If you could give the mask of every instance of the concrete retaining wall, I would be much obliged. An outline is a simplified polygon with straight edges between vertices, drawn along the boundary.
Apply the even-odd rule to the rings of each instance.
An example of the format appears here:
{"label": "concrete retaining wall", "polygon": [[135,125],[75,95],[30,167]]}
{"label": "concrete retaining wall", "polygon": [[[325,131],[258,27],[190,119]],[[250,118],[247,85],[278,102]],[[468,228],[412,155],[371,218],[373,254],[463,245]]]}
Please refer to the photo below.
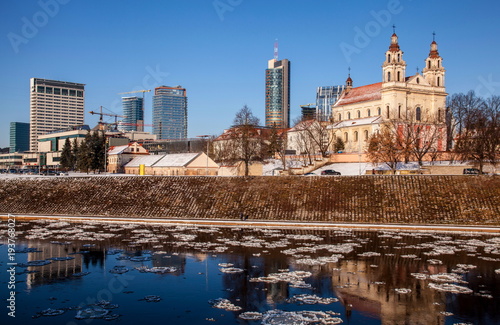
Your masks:
{"label": "concrete retaining wall", "polygon": [[304,177],[300,176],[280,177],[122,177],[47,178],[43,179],[29,178],[7,179],[0,181],[0,213],[22,214],[133,217],[156,218],[195,218],[239,219],[239,212],[249,216],[249,220],[278,220],[301,221],[420,224],[469,224],[500,225],[500,177],[482,176],[342,176]]}

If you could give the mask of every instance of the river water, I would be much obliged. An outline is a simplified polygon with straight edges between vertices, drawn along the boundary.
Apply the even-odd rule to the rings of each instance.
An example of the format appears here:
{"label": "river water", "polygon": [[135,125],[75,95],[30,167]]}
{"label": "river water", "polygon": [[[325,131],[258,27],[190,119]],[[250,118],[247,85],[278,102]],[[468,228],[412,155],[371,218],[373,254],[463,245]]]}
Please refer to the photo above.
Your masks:
{"label": "river water", "polygon": [[[474,324],[500,324],[500,234],[381,231],[363,231],[348,229],[299,229],[240,227],[211,227],[176,225],[49,221],[17,222],[15,229],[15,260],[9,262],[6,231],[0,239],[1,297],[5,303],[0,318],[1,324],[190,324]],[[15,294],[10,295],[8,271],[14,261],[15,265]],[[7,298],[14,302],[15,318],[9,316]]]}

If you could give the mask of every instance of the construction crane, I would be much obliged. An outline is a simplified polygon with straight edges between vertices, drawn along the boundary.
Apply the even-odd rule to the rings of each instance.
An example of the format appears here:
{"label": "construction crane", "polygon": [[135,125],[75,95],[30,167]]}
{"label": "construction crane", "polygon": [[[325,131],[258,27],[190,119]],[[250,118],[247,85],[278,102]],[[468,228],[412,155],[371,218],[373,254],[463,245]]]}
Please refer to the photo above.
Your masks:
{"label": "construction crane", "polygon": [[[104,113],[102,111],[103,106],[100,106],[100,108],[99,112],[90,111],[89,113],[93,115],[100,115],[99,122],[98,122],[100,131],[101,130],[103,130],[105,124],[114,124],[116,129],[116,125],[118,124],[117,119],[118,117],[122,118],[126,118],[126,116],[114,114]],[[107,123],[103,122],[103,116],[108,116],[116,118],[114,123]]]}
{"label": "construction crane", "polygon": [[[143,106],[142,104],[143,117],[144,119],[144,105],[145,107],[144,97],[146,92],[151,92],[151,90],[136,90],[138,91],[133,91],[118,93],[119,94],[127,94],[138,93],[142,93],[143,95]],[[137,124],[138,130],[139,131],[144,131],[144,127],[145,125],[143,120],[142,122]]]}

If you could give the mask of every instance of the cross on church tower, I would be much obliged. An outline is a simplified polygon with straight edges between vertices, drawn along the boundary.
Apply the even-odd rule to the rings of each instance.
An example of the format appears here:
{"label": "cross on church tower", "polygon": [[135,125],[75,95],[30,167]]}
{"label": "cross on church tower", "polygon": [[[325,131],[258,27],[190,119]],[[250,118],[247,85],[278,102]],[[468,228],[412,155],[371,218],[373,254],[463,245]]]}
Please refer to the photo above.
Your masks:
{"label": "cross on church tower", "polygon": [[395,30],[396,28],[395,24],[392,25],[393,29],[393,34],[395,34]]}

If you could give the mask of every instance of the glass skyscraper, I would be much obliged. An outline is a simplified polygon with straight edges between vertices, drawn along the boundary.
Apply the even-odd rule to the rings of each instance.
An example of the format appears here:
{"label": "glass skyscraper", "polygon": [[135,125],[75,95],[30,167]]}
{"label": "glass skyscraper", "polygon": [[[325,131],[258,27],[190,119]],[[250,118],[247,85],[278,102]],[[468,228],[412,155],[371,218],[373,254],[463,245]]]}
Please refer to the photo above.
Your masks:
{"label": "glass skyscraper", "polygon": [[290,124],[290,63],[288,59],[279,60],[273,59],[268,61],[268,69],[266,69],[266,94],[265,98],[266,112],[265,116],[266,120],[266,126],[269,127],[288,128]]}
{"label": "glass skyscraper", "polygon": [[316,97],[316,119],[320,121],[329,121],[332,117],[332,106],[337,100],[346,86],[342,85],[340,86],[332,86],[318,87]]}
{"label": "glass skyscraper", "polygon": [[140,97],[133,96],[131,97],[123,97],[122,100],[123,109],[123,113],[126,117],[122,120],[124,121],[120,124],[120,129],[123,131],[144,131],[144,99]]}
{"label": "glass skyscraper", "polygon": [[10,122],[10,144],[9,153],[29,151],[30,142],[30,124],[21,122]]}
{"label": "glass skyscraper", "polygon": [[187,124],[188,120],[187,111],[187,103],[186,90],[180,86],[174,87],[163,86],[155,88],[153,99],[153,134],[157,136],[158,139],[183,139],[187,138]]}

